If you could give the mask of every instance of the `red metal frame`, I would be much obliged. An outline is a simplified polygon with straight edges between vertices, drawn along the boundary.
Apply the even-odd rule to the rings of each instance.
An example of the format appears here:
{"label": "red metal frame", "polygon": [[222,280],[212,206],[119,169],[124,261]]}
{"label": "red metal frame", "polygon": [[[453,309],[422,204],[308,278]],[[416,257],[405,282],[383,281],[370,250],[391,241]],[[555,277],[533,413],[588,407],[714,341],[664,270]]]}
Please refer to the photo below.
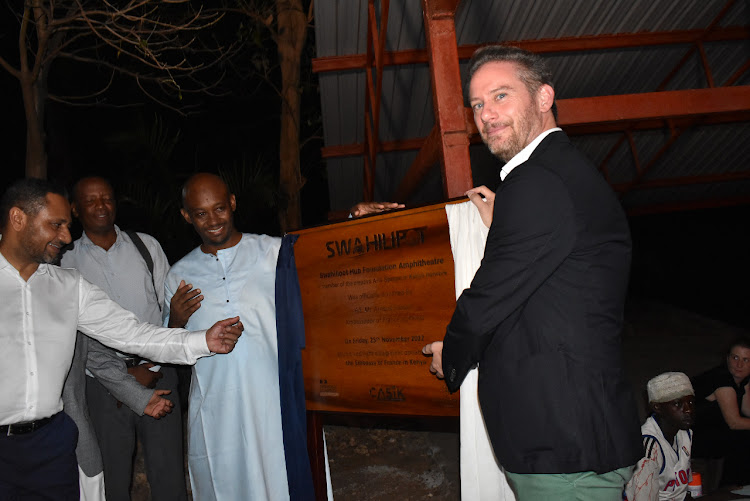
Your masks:
{"label": "red metal frame", "polygon": [[[472,185],[468,145],[480,141],[470,111],[463,107],[458,61],[469,57],[478,46],[457,46],[454,19],[458,0],[422,0],[427,50],[385,52],[385,46],[389,1],[381,2],[381,24],[377,26],[374,0],[368,0],[368,49],[365,55],[318,58],[313,61],[313,72],[365,69],[367,76],[364,144],[323,147],[323,158],[364,155],[365,182],[364,200],[373,199],[376,155],[380,152],[419,149],[417,157],[394,195],[394,200],[406,200],[426,173],[437,161],[441,160],[445,197],[452,198],[459,196]],[[615,186],[622,195],[639,187],[649,187],[655,182],[665,186],[685,184],[685,179],[651,181],[644,179],[650,169],[685,131],[696,125],[736,122],[750,120],[750,86],[734,86],[735,82],[750,69],[750,59],[743,65],[720,87],[716,86],[704,48],[704,42],[750,39],[749,27],[720,27],[719,23],[737,0],[728,0],[718,15],[705,29],[663,32],[604,35],[510,42],[514,45],[539,53],[586,51],[662,45],[687,44],[692,46],[653,93],[558,100],[559,124],[571,135],[622,132],[623,136],[605,157],[600,168],[608,180],[607,162],[627,140],[635,165],[632,181]],[[436,123],[428,138],[416,138],[380,143],[378,137],[383,66],[429,62],[432,82]],[[697,52],[704,69],[708,89],[664,91],[668,83]],[[661,149],[645,163],[641,161],[633,135],[635,130],[658,129],[669,127],[672,133]],[[714,176],[692,179],[698,182],[713,182]]]}
{"label": "red metal frame", "polygon": [[426,139],[423,141],[416,158],[402,180],[397,190],[393,196],[393,200],[406,200],[410,194],[414,192],[431,167],[435,165],[440,159],[440,150],[441,136],[439,128],[436,125]]}
{"label": "red metal frame", "polygon": [[[578,135],[659,129],[664,128],[667,120],[672,120],[677,128],[685,128],[693,123],[696,116],[700,116],[703,124],[717,124],[750,121],[750,86],[734,86],[710,89],[699,89],[557,100],[559,115],[558,123],[570,135]],[[322,147],[323,158],[331,158],[362,155],[366,152],[362,143]],[[422,137],[381,143],[381,151],[403,151],[420,149],[427,138]],[[464,108],[464,118],[472,142],[479,142],[478,133],[474,125],[471,110]],[[747,63],[745,72],[750,68]]]}
{"label": "red metal frame", "polygon": [[[444,196],[449,199],[461,196],[473,185],[469,152],[469,132],[465,121],[462,89],[457,48],[454,17],[457,0],[422,0],[423,14],[433,94],[433,108],[435,112],[437,133],[441,141],[426,142],[428,146],[436,145],[441,162]],[[427,153],[419,156],[408,170],[424,171],[430,166],[423,163],[436,155]],[[397,191],[401,194],[406,190],[403,183]],[[412,175],[409,171],[407,178]]]}
{"label": "red metal frame", "polygon": [[[634,158],[635,173],[631,181],[620,187],[621,197],[625,196],[630,191],[644,186],[644,180],[647,174],[660,158],[664,156],[679,137],[694,126],[703,123],[700,112],[696,109],[697,102],[689,100],[683,104],[675,103],[694,113],[690,114],[700,117],[686,123],[682,128],[676,128],[674,122],[668,119],[667,124],[670,129],[670,134],[664,145],[652,157],[643,167],[638,160],[637,148],[632,138],[632,129],[627,129],[625,133],[629,141]],[[664,89],[682,67],[691,57],[697,51],[706,76],[706,82],[709,89],[701,89],[700,91],[710,90],[715,88],[715,84],[703,43],[717,28],[721,20],[737,0],[728,0],[720,12],[705,29],[703,35],[696,39],[692,47],[688,49],[683,57],[660,84],[658,90]],[[727,82],[716,101],[710,104],[720,107],[725,106],[735,108],[731,111],[741,111],[749,109],[750,97],[746,91],[743,95],[734,95],[736,91],[742,92],[743,87],[727,87],[732,84]],[[730,102],[734,98],[738,99],[739,109]],[[609,158],[619,146],[619,144],[614,146],[608,155]],[[740,74],[736,73],[730,79],[739,78]],[[688,91],[694,94],[699,91]],[[691,115],[686,113],[682,116]]]}
{"label": "red metal frame", "polygon": [[[365,124],[365,136],[364,151],[366,152],[363,169],[363,201],[374,201],[374,186],[377,155],[379,148],[379,130],[382,88],[383,53],[384,53],[390,0],[381,0],[381,6],[380,27],[377,23],[375,5],[375,0],[368,0],[368,23],[366,65]],[[373,75],[373,61],[375,70]]]}
{"label": "red metal frame", "polygon": [[[513,41],[514,45],[536,53],[582,52],[653,46],[694,44],[699,41],[706,42],[745,40],[750,38],[750,28],[744,26],[736,27],[716,28],[707,34],[704,29],[641,33],[607,34],[593,36],[567,37],[556,39],[546,39]],[[313,59],[312,70],[317,73],[365,69],[367,63],[366,54],[323,57]],[[385,66],[427,63],[429,59],[428,50],[409,50],[384,52],[383,61]],[[458,46],[458,55],[461,60],[468,59],[479,46],[475,45]]]}

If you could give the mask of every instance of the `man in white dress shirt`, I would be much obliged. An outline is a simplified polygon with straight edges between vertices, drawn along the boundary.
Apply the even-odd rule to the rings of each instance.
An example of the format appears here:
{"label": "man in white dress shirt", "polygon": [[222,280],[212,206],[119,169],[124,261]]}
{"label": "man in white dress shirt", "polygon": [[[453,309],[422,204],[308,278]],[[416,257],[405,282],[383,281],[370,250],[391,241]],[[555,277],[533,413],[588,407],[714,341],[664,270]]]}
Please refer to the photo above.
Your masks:
{"label": "man in white dress shirt", "polygon": [[50,265],[57,259],[62,247],[70,242],[70,207],[64,192],[44,180],[26,179],[13,184],[0,199],[2,238],[0,242],[0,294],[3,299],[0,311],[3,321],[0,327],[0,380],[4,383],[0,387],[0,499],[37,499],[78,500],[78,472],[75,453],[77,430],[75,424],[62,411],[62,387],[72,361],[77,329],[111,347],[163,362],[192,364],[201,356],[232,351],[243,329],[238,317],[221,320],[206,331],[190,332],[180,329],[169,329],[139,322],[135,315],[111,301],[103,291],[83,279],[78,271]]}

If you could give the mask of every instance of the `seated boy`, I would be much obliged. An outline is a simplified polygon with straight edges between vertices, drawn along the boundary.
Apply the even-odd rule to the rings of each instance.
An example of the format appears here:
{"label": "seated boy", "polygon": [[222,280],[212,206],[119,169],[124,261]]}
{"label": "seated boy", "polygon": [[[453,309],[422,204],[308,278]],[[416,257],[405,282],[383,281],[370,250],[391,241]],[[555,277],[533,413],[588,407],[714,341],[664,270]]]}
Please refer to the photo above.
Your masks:
{"label": "seated boy", "polygon": [[653,413],[641,427],[645,456],[637,463],[633,476],[624,489],[627,501],[685,500],[692,499],[688,491],[688,485],[692,476],[690,463],[692,442],[692,432],[694,405],[694,390],[688,377],[682,372],[667,372],[655,377],[647,383],[649,405]]}

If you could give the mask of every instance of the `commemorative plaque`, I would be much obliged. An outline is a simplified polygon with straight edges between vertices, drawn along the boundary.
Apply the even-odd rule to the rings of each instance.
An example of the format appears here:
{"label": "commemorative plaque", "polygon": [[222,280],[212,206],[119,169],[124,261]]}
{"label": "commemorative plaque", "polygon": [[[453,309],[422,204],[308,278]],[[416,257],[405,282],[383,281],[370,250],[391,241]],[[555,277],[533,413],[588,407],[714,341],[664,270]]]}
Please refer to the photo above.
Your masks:
{"label": "commemorative plaque", "polygon": [[458,416],[458,394],[450,395],[445,385],[429,372],[430,359],[420,352],[426,343],[442,339],[455,306],[454,270],[444,203],[436,205],[384,214],[298,231],[299,238],[295,246],[295,257],[301,289],[306,331],[306,347],[302,353],[307,409],[313,411],[344,412],[434,416]]}

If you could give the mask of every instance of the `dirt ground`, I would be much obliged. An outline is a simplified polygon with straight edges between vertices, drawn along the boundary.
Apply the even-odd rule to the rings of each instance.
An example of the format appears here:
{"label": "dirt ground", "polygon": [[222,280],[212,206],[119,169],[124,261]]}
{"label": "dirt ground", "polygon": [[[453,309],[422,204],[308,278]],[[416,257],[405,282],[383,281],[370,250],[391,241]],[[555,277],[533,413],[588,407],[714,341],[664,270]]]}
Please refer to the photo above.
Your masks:
{"label": "dirt ground", "polygon": [[[336,423],[324,426],[326,437],[334,499],[338,501],[377,501],[458,500],[459,488],[458,451],[458,419],[427,420],[421,419],[335,417],[330,420]],[[142,454],[137,451],[131,501],[147,501],[151,499]],[[189,497],[189,479],[186,475]]]}
{"label": "dirt ground", "polygon": [[338,500],[404,501],[431,500],[459,500],[459,448],[457,419],[426,420],[422,419],[382,419],[342,418],[338,425],[324,425],[334,498]]}

